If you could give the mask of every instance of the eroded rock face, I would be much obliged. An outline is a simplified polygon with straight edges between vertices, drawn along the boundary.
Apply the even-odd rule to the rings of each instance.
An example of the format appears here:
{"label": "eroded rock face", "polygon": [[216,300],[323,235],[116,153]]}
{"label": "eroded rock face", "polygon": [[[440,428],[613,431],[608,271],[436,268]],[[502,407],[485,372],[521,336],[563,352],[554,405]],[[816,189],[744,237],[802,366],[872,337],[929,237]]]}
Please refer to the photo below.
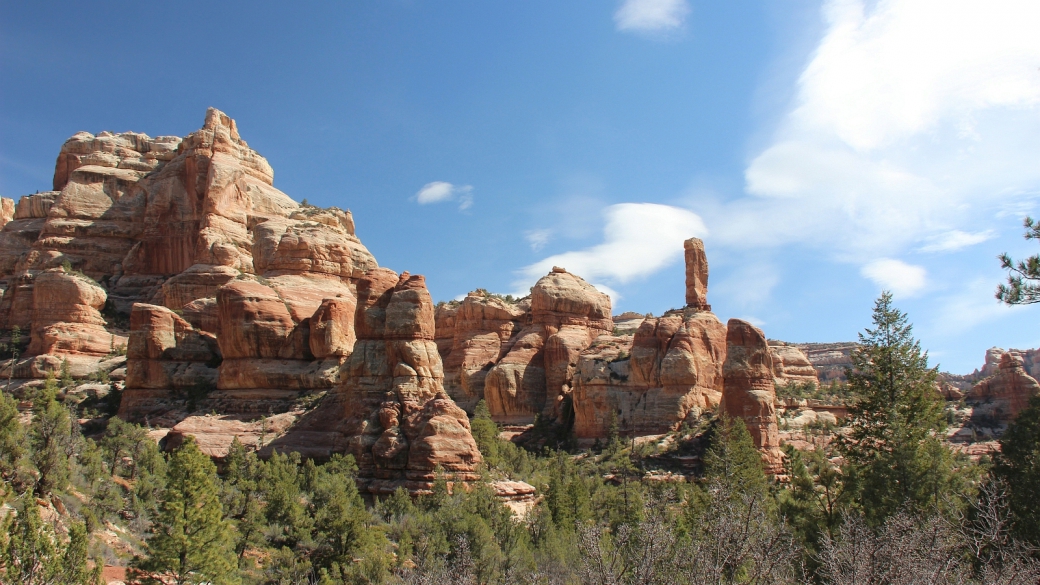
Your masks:
{"label": "eroded rock face", "polygon": [[[484,397],[494,419],[499,422],[524,424],[532,422],[537,414],[543,414],[550,420],[559,419],[564,398],[570,395],[580,354],[600,335],[610,333],[613,328],[609,298],[579,277],[555,266],[552,272],[538,281],[532,290],[530,301],[530,317],[523,320],[530,323],[511,335],[505,355],[488,371],[484,381]],[[509,331],[515,331],[515,321],[510,320]],[[510,317],[514,314],[506,312],[502,317]],[[504,347],[500,340],[498,347],[500,351]]]}
{"label": "eroded rock face", "polygon": [[819,379],[815,368],[806,355],[796,346],[779,342],[770,341],[770,348],[776,384],[783,385],[794,383],[799,384],[806,384],[810,383],[819,385]]}
{"label": "eroded rock face", "polygon": [[88,277],[69,273],[57,268],[37,274],[33,286],[33,299],[31,341],[26,355],[57,354],[80,354],[103,356],[114,352],[117,346],[125,346],[127,339],[123,337],[108,333],[105,329],[105,321],[99,312],[105,306],[106,292]]}
{"label": "eroded rock face", "polygon": [[992,426],[1005,425],[1013,420],[1020,412],[1026,408],[1031,397],[1040,394],[1040,383],[1025,371],[1023,358],[1016,353],[1006,352],[1001,355],[997,371],[974,386],[967,395],[967,400],[975,405],[973,417],[983,417],[991,420]]}
{"label": "eroded rock face", "polygon": [[499,297],[477,291],[469,294],[459,305],[439,307],[437,314],[437,344],[444,361],[446,390],[459,406],[470,412],[485,395],[485,380],[490,370],[511,350],[519,332],[530,318],[530,299],[512,303]]}
{"label": "eroded rock face", "polygon": [[176,424],[188,408],[185,404],[189,393],[196,392],[199,396],[216,387],[220,357],[219,347],[214,335],[194,329],[189,323],[165,307],[140,303],[135,305],[131,314],[131,329],[127,351],[126,388],[120,405],[119,416],[125,420],[145,422],[159,426]]}
{"label": "eroded rock face", "polygon": [[601,336],[580,357],[574,393],[574,432],[579,439],[605,438],[612,418],[616,418],[620,433],[634,436],[666,433],[679,427],[683,422],[715,408],[719,402],[723,387],[722,367],[726,354],[726,327],[710,312],[687,308],[680,311],[672,311],[659,318],[645,318],[634,336]]}
{"label": "eroded rock face", "polygon": [[355,323],[357,338],[353,352],[341,371],[341,381],[330,404],[338,405],[343,422],[339,427],[347,452],[354,456],[359,466],[359,473],[372,493],[388,493],[402,485],[413,491],[428,489],[436,477],[435,471],[438,466],[457,480],[473,479],[480,455],[470,432],[468,417],[444,391],[442,363],[434,339],[434,307],[422,276],[404,273],[399,276],[389,270],[381,268],[372,271],[358,283],[358,308]]}
{"label": "eroded rock face", "polygon": [[737,319],[730,319],[727,325],[727,354],[723,369],[724,383],[721,407],[722,411],[732,418],[742,420],[747,426],[757,449],[761,454],[766,472],[772,474],[782,473],[783,457],[781,452],[775,406],[776,399],[772,356],[765,335],[750,323]]}
{"label": "eroded rock face", "polygon": [[707,302],[707,290],[709,269],[703,241],[698,238],[690,238],[684,242],[686,273],[686,302],[687,306],[700,310],[710,311],[711,307]]}
{"label": "eroded rock face", "polygon": [[[273,186],[273,169],[241,137],[233,119],[211,108],[201,129],[185,137],[152,137],[137,133],[77,133],[63,145],[55,167],[54,190],[20,198],[18,204],[0,202],[0,285],[4,290],[0,305],[0,326],[33,330],[32,352],[57,355],[56,359],[108,353],[121,344],[127,334],[100,317],[99,310],[128,316],[135,302],[163,306],[182,316],[196,330],[222,337],[230,360],[221,379],[224,388],[242,390],[249,383],[290,378],[299,382],[314,369],[296,364],[272,369],[256,360],[344,359],[352,346],[353,315],[344,315],[351,305],[355,280],[377,263],[354,234],[354,223],[349,211],[301,206]],[[64,265],[98,282],[92,289],[46,275]],[[319,325],[311,336],[310,319],[326,299],[340,299],[318,316]],[[335,379],[335,372],[318,375],[327,388]],[[222,304],[218,302],[218,290],[229,287]],[[99,301],[81,304],[84,294]]]}

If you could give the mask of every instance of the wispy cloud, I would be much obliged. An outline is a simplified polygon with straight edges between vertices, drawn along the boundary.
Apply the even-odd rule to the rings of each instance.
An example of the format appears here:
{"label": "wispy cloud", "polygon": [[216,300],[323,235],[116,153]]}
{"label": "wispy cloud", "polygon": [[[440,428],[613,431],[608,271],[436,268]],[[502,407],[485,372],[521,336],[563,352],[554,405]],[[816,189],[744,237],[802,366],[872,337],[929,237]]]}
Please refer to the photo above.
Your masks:
{"label": "wispy cloud", "polygon": [[694,201],[690,206],[704,217],[717,244],[744,249],[806,243],[836,260],[862,265],[864,276],[882,284],[898,273],[904,295],[926,280],[923,271],[899,269],[895,262],[874,260],[911,251],[952,252],[988,239],[994,217],[1012,201],[1036,196],[1040,183],[1040,37],[1033,26],[1040,21],[1040,4],[1032,0],[1010,0],[988,3],[953,0],[824,0],[825,32],[799,78],[793,106],[782,116],[771,140],[752,158],[745,171],[747,196],[716,206]]}
{"label": "wispy cloud", "polygon": [[653,274],[683,256],[683,241],[691,237],[702,237],[708,232],[700,217],[688,210],[673,206],[649,203],[625,203],[608,206],[604,211],[604,242],[585,249],[553,255],[522,269],[520,279],[514,283],[518,290],[524,290],[551,270],[552,266],[561,266],[591,282],[607,281],[613,283],[624,283]]}
{"label": "wispy cloud", "polygon": [[625,0],[615,13],[614,18],[617,30],[649,33],[673,30],[682,27],[691,9],[686,0]]}
{"label": "wispy cloud", "polygon": [[440,181],[435,181],[426,184],[415,194],[415,200],[421,205],[451,201],[458,201],[459,205],[459,210],[465,210],[473,205],[472,185],[464,185],[458,186],[451,183]]}
{"label": "wispy cloud", "polygon": [[877,284],[880,288],[891,291],[895,297],[911,297],[921,292],[927,284],[927,272],[924,267],[908,264],[897,259],[882,258],[871,262],[862,267],[861,274]]}
{"label": "wispy cloud", "polygon": [[929,243],[917,249],[922,252],[951,252],[975,245],[993,238],[996,234],[991,230],[987,230],[982,232],[970,233],[957,230],[953,230],[929,238]]}
{"label": "wispy cloud", "polygon": [[552,231],[548,229],[536,229],[532,230],[529,230],[524,233],[525,240],[527,240],[532,250],[536,252],[542,249],[549,241],[552,235]]}

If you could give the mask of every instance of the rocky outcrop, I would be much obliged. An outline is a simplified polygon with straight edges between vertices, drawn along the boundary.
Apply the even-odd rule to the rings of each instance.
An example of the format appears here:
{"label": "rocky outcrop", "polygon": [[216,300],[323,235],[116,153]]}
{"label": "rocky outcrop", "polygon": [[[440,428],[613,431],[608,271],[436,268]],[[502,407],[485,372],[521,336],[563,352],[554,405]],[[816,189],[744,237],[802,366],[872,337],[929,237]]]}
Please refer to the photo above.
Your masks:
{"label": "rocky outcrop", "polygon": [[661,434],[678,428],[681,424],[715,408],[720,400],[722,388],[722,365],[725,358],[725,327],[713,313],[687,308],[680,311],[671,311],[660,318],[646,318],[634,336],[614,337],[602,336],[581,355],[574,394],[574,432],[578,438],[589,439],[605,437],[613,418],[617,423],[619,431],[627,436]]}
{"label": "rocky outcrop", "polygon": [[[445,306],[437,308],[437,328],[438,348],[444,360],[446,390],[461,407],[470,412],[485,395],[485,380],[489,372],[512,348],[521,330],[531,320],[530,299],[514,301],[479,290],[469,294],[462,302],[451,307]],[[441,341],[441,331],[452,333],[449,345]]]}
{"label": "rocky outcrop", "polygon": [[[614,319],[615,323],[639,323],[633,336],[601,336],[580,357],[573,400],[575,436],[588,440],[605,437],[611,424],[616,422],[619,431],[626,436],[662,434],[679,428],[683,422],[691,421],[719,404],[723,388],[723,364],[726,358],[726,328],[710,310],[707,300],[708,265],[702,241],[693,237],[684,243],[686,254],[686,308],[668,312],[660,318],[627,313]],[[626,331],[618,326],[617,333]]]}
{"label": "rocky outcrop", "polygon": [[686,306],[699,310],[710,311],[711,307],[707,302],[708,277],[709,269],[703,241],[698,238],[690,238],[684,242],[686,273]]}
{"label": "rocky outcrop", "polygon": [[819,385],[819,379],[815,368],[810,360],[797,346],[777,341],[770,340],[769,345],[775,376],[775,383],[782,386],[793,383],[798,384],[812,384]]}
{"label": "rocky outcrop", "polygon": [[726,343],[727,351],[723,370],[724,384],[720,408],[727,416],[741,420],[746,424],[754,442],[761,455],[766,472],[772,474],[780,474],[783,469],[783,457],[781,451],[775,405],[776,399],[772,358],[769,346],[763,332],[747,322],[737,319],[730,319],[727,325]]}
{"label": "rocky outcrop", "polygon": [[1040,384],[1025,371],[1023,358],[1018,353],[1006,352],[1001,355],[997,371],[977,384],[971,389],[966,398],[974,407],[972,418],[984,422],[988,422],[987,426],[994,427],[1004,425],[1014,420],[1017,415],[1028,406],[1030,398],[1040,393]]}
{"label": "rocky outcrop", "polygon": [[88,277],[65,272],[61,267],[37,274],[34,280],[33,293],[31,341],[27,351],[27,355],[56,354],[83,354],[95,356],[104,356],[115,352],[117,347],[126,345],[127,338],[107,333],[100,311],[106,303],[106,292]]}
{"label": "rocky outcrop", "polygon": [[994,347],[987,350],[985,357],[984,365],[974,373],[976,376],[983,377],[991,376],[998,373],[1001,369],[1003,356],[1007,353],[1011,353],[1016,355],[1021,359],[1023,368],[1026,373],[1034,378],[1040,377],[1040,350],[1034,349],[1010,349],[1006,351],[998,347]]}
{"label": "rocky outcrop", "polygon": [[809,343],[787,344],[798,349],[805,355],[816,371],[819,382],[825,384],[835,381],[846,382],[846,368],[852,368],[851,356],[858,344],[851,342],[840,342],[838,343]]}
{"label": "rocky outcrop", "polygon": [[484,381],[484,396],[493,418],[498,422],[523,424],[532,422],[538,413],[550,420],[560,419],[565,398],[570,395],[580,353],[602,334],[609,334],[613,328],[610,299],[579,277],[555,266],[548,275],[540,279],[531,290],[529,323],[511,337],[507,353],[488,371]]}
{"label": "rocky outcrop", "polygon": [[220,353],[216,337],[210,333],[196,330],[186,321],[167,308],[143,303],[134,305],[131,315],[131,329],[127,351],[126,389],[120,405],[119,416],[125,420],[144,422],[159,426],[173,426],[191,410],[203,407],[187,404],[205,398],[216,386],[219,373]]}
{"label": "rocky outcrop", "polygon": [[354,350],[342,371],[341,381],[328,408],[339,411],[342,423],[338,428],[346,451],[354,456],[359,466],[359,475],[372,493],[389,493],[402,484],[412,491],[430,488],[439,468],[457,480],[475,479],[475,469],[482,459],[470,432],[468,417],[444,391],[442,363],[434,341],[434,307],[422,276],[404,273],[399,276],[389,269],[373,269],[358,284],[358,307],[355,323],[357,338]]}

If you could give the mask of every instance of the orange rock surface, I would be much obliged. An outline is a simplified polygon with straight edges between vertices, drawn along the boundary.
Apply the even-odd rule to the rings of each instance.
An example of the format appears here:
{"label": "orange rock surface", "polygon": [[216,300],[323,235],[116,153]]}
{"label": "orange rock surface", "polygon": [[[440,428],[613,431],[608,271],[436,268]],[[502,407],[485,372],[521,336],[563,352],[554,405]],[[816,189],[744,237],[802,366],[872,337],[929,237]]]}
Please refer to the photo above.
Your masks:
{"label": "orange rock surface", "polygon": [[721,408],[729,417],[742,420],[747,426],[757,449],[761,454],[766,472],[772,474],[782,473],[783,467],[783,456],[781,451],[776,413],[773,364],[769,346],[763,332],[746,321],[731,318],[727,324],[727,353],[723,369],[724,383]]}

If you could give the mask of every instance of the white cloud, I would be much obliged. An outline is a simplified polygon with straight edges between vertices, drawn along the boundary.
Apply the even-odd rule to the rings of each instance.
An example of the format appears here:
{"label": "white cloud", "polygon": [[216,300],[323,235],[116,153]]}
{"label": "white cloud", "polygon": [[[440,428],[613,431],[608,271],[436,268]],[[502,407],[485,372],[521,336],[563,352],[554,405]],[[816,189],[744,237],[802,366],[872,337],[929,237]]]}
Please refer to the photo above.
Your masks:
{"label": "white cloud", "polygon": [[874,282],[883,289],[891,291],[895,297],[909,297],[915,295],[923,290],[927,282],[927,274],[924,267],[908,264],[899,260],[883,258],[870,262],[861,268],[861,274]]}
{"label": "white cloud", "polygon": [[619,31],[655,32],[676,29],[682,26],[691,9],[686,0],[625,0],[615,13],[613,18]]}
{"label": "white cloud", "polygon": [[473,200],[472,191],[473,187],[469,185],[464,185],[458,186],[451,183],[440,181],[436,181],[425,184],[416,194],[415,199],[421,205],[457,200],[459,203],[459,210],[465,210],[472,206]]}
{"label": "white cloud", "polygon": [[608,206],[603,213],[605,221],[603,243],[581,250],[553,255],[520,270],[522,278],[514,284],[520,290],[525,290],[555,266],[560,266],[589,281],[605,280],[618,283],[624,283],[653,274],[670,263],[684,257],[683,241],[691,237],[703,237],[707,232],[701,217],[685,209],[653,203],[624,203]]}
{"label": "white cloud", "polygon": [[991,230],[987,230],[982,232],[972,233],[965,232],[958,230],[954,230],[931,237],[929,243],[919,248],[920,252],[949,252],[958,250],[986,241],[995,237],[995,233]]}
{"label": "white cloud", "polygon": [[981,241],[995,215],[1012,202],[1035,195],[1040,188],[1040,37],[1034,32],[1040,19],[1040,4],[1034,0],[824,0],[825,32],[799,78],[795,100],[779,123],[772,139],[751,159],[745,171],[747,197],[713,207],[695,200],[691,206],[703,215],[718,244],[743,248],[770,247],[807,242],[839,260],[864,263],[879,256],[893,256],[923,245],[930,251],[952,251]]}
{"label": "white cloud", "polygon": [[536,229],[534,230],[530,230],[524,233],[525,238],[529,244],[532,250],[536,252],[542,249],[549,241],[553,232],[548,229]]}

